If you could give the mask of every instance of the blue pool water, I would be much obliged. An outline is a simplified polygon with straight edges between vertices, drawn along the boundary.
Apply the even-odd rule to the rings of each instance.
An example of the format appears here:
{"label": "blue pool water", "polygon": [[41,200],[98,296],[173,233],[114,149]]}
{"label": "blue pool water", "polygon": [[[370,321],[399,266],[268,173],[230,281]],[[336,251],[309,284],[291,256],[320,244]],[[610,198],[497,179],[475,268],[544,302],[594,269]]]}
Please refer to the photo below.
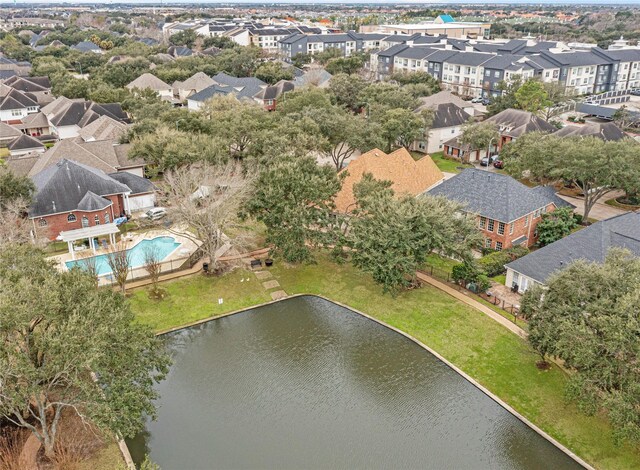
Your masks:
{"label": "blue pool water", "polygon": [[[132,248],[128,250],[131,268],[134,269],[144,265],[145,252],[149,246],[154,247],[157,251],[159,259],[163,260],[182,244],[177,243],[173,237],[163,236],[148,240],[148,239],[143,240],[137,244]],[[108,264],[106,255],[99,255],[95,257],[96,259],[96,267],[98,276],[103,275],[110,274],[112,271]],[[66,264],[67,268],[70,269],[78,265],[82,267],[83,260],[67,261]]]}

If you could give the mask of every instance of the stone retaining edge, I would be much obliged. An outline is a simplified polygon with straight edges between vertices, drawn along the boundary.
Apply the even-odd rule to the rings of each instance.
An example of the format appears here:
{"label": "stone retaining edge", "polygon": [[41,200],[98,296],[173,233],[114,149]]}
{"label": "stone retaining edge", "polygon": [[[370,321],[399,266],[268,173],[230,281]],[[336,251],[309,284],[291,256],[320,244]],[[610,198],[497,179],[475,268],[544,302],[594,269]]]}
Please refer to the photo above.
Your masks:
{"label": "stone retaining edge", "polygon": [[[596,470],[595,468],[547,433],[518,412],[508,404],[458,367],[451,363],[441,355],[411,335],[378,319],[375,318],[352,307],[319,294],[300,293],[289,295],[284,298],[270,301],[215,316],[213,316],[176,327],[159,331],[155,336],[160,336],[229,316],[298,297],[317,297],[340,306],[377,323],[403,336],[429,352],[468,381],[474,386],[545,439],[586,469],[589,470]],[[126,448],[126,443],[123,443]]]}

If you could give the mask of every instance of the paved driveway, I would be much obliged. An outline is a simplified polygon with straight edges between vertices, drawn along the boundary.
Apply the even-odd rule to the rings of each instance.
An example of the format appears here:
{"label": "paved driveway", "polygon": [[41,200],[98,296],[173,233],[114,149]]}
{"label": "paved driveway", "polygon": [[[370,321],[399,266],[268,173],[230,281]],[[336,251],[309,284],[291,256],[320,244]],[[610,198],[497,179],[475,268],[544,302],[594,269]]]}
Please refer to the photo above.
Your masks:
{"label": "paved driveway", "polygon": [[[629,212],[627,211],[616,207],[610,206],[601,202],[597,202],[592,208],[589,214],[589,217],[597,220],[603,220]],[[584,212],[584,199],[572,197],[559,194],[559,197],[576,206],[575,212],[581,214]]]}

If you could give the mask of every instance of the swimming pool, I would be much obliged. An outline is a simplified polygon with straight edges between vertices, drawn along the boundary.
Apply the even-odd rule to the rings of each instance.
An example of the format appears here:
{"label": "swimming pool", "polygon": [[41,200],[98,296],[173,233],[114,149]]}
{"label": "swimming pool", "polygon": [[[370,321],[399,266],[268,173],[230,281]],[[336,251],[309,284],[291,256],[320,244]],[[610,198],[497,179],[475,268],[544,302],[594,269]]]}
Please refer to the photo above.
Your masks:
{"label": "swimming pool", "polygon": [[[130,265],[132,269],[143,266],[145,261],[145,253],[148,248],[153,247],[156,251],[160,260],[163,260],[179,247],[181,243],[176,242],[173,237],[166,236],[162,236],[151,239],[145,239],[141,241],[132,248],[127,251],[129,255]],[[96,268],[98,276],[110,274],[112,271],[107,261],[106,255],[99,255],[95,257],[96,261]],[[68,269],[78,266],[83,267],[83,260],[75,260],[65,262]]]}

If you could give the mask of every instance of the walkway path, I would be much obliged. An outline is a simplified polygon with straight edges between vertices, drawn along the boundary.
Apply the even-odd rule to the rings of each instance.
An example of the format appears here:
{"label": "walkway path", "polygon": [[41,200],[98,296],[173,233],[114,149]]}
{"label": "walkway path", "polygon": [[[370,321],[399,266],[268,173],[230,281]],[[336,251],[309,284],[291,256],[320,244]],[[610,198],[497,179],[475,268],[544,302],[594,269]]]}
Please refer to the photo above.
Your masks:
{"label": "walkway path", "polygon": [[[263,281],[262,285],[267,291],[271,290],[271,292],[270,293],[272,300],[278,300],[287,297],[287,293],[282,289],[278,281],[274,279],[272,274],[270,271],[260,270],[258,271],[254,271],[255,276],[259,281]],[[277,289],[276,291],[271,289]]]}
{"label": "walkway path", "polygon": [[460,292],[446,284],[418,271],[416,274],[418,280],[429,284],[441,290],[464,303],[480,311],[518,335],[523,338],[527,338],[527,332],[509,320],[485,305],[470,297],[462,292]]}

